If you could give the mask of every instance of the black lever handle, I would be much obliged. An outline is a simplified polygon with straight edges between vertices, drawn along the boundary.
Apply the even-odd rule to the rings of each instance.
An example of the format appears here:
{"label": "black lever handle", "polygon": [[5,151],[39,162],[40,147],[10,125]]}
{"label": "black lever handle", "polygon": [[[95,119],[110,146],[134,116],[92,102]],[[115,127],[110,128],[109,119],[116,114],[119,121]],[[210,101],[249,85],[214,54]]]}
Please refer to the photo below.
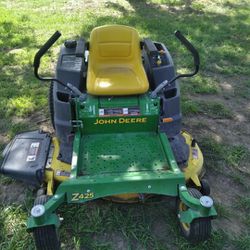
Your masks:
{"label": "black lever handle", "polygon": [[33,67],[34,65],[34,73],[36,77],[37,78],[42,81],[51,81],[51,85],[52,84],[55,82],[56,82],[67,88],[76,96],[85,100],[84,98],[86,98],[86,95],[84,94],[77,88],[70,83],[67,83],[67,84],[63,82],[58,79],[49,77],[46,78],[42,77],[38,74],[38,70],[40,65],[40,59],[58,39],[61,35],[62,34],[58,31],[56,31],[49,39],[39,50],[36,54],[34,58]]}
{"label": "black lever handle", "polygon": [[38,75],[38,69],[40,65],[40,60],[41,58],[48,50],[58,39],[61,35],[62,34],[58,31],[56,31],[49,39],[39,50],[36,54],[34,58],[33,67],[34,65],[34,73],[37,78],[41,80],[43,79]]}
{"label": "black lever handle", "polygon": [[192,53],[194,60],[195,68],[195,72],[192,74],[194,75],[198,72],[200,64],[200,60],[198,52],[190,42],[182,35],[180,31],[177,30],[175,33],[175,35],[186,48]]}
{"label": "black lever handle", "polygon": [[192,53],[194,61],[195,69],[193,72],[184,74],[180,74],[176,76],[175,76],[169,81],[166,80],[157,86],[153,92],[151,92],[151,98],[156,98],[159,92],[163,89],[168,85],[170,86],[173,82],[182,77],[191,77],[195,75],[199,70],[200,61],[198,52],[190,42],[182,35],[180,31],[176,31],[175,34],[175,35],[188,50]]}

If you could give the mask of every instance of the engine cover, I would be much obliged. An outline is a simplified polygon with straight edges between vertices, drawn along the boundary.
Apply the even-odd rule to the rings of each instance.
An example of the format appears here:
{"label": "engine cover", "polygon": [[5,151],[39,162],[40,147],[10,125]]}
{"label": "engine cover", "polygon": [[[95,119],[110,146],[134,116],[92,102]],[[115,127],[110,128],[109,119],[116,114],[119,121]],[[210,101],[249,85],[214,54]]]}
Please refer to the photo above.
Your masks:
{"label": "engine cover", "polygon": [[16,135],[14,139],[8,144],[3,152],[3,160],[2,164],[0,168],[0,173],[32,185],[39,186],[42,182],[44,178],[44,173],[48,155],[51,142],[51,138],[49,134],[44,132],[38,131],[30,131],[32,132],[27,132]]}

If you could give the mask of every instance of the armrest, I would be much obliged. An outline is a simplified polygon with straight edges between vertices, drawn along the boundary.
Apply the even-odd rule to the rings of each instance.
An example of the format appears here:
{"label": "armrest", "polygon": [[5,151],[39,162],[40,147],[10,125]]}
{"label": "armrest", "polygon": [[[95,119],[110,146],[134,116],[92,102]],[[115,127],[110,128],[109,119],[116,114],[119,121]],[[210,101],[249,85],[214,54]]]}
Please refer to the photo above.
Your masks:
{"label": "armrest", "polygon": [[146,38],[145,40],[144,38],[144,47],[148,55],[153,56],[158,56],[158,51],[154,43],[150,39]]}
{"label": "armrest", "polygon": [[85,40],[81,39],[77,41],[76,52],[75,50],[76,57],[84,57],[85,49]]}

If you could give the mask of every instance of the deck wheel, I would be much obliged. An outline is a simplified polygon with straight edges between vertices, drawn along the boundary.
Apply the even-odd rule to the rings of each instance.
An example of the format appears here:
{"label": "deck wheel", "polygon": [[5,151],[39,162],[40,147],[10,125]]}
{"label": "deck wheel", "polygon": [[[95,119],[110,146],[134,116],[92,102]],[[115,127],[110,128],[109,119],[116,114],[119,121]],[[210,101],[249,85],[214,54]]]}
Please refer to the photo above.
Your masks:
{"label": "deck wheel", "polygon": [[201,188],[200,192],[204,195],[209,196],[210,194],[210,188],[208,180],[203,178],[203,179],[200,180],[201,184]]}
{"label": "deck wheel", "polygon": [[[36,249],[39,250],[59,250],[60,248],[60,243],[58,233],[56,227],[53,225],[48,225],[46,226],[38,227],[33,230],[33,236],[35,241]],[[49,197],[46,195],[43,195],[39,196],[35,199],[34,206],[37,205],[42,205],[46,203],[48,201]]]}
{"label": "deck wheel", "polygon": [[[192,243],[196,243],[201,242],[206,240],[210,237],[211,233],[211,218],[198,218],[196,219],[195,219],[190,223],[179,222],[182,235],[190,242]],[[177,213],[178,215],[180,211],[185,211],[189,208],[180,200],[178,200],[177,205]],[[202,195],[198,190],[193,188],[189,188],[188,190],[189,194],[193,196],[194,197],[199,199]]]}

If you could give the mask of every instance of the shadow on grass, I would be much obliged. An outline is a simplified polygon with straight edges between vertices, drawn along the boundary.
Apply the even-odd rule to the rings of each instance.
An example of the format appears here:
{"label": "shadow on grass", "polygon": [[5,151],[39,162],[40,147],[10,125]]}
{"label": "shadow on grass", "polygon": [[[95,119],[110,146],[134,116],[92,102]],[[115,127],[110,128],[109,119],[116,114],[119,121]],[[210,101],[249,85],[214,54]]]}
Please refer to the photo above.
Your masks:
{"label": "shadow on grass", "polygon": [[27,117],[31,114],[46,102],[47,95],[45,92],[45,86],[38,87],[40,84],[33,75],[32,65],[34,52],[37,47],[37,43],[34,31],[29,24],[29,20],[25,15],[17,16],[10,11],[1,9],[5,15],[5,19],[0,19],[0,72],[1,76],[0,81],[0,92],[1,96],[0,103],[0,114],[1,118],[0,123],[0,128],[1,134],[6,135],[6,133],[10,139],[18,132],[29,129],[33,125],[32,121],[28,121],[22,118]]}
{"label": "shadow on grass", "polygon": [[162,5],[157,4],[146,1],[139,1],[129,0],[131,11],[118,3],[108,2],[107,5],[110,9],[110,13],[112,13],[112,9],[121,13],[117,16],[104,14],[97,16],[93,13],[88,14],[89,23],[85,24],[80,34],[88,38],[91,31],[94,27],[106,24],[122,24],[132,26],[138,29],[139,33],[143,36],[151,37],[151,39],[163,42],[168,46],[174,58],[175,62],[183,67],[183,60],[190,62],[189,66],[192,66],[192,60],[190,60],[189,55],[173,35],[174,31],[179,29],[194,43],[201,55],[201,69],[212,71],[216,73],[233,74],[237,73],[250,74],[247,64],[247,42],[244,38],[249,31],[250,25],[246,23],[248,17],[244,10],[243,6],[238,12],[232,12],[224,14],[209,12],[197,14],[195,10],[190,9],[191,7],[187,0],[184,8],[176,8],[174,12],[169,10]]}

